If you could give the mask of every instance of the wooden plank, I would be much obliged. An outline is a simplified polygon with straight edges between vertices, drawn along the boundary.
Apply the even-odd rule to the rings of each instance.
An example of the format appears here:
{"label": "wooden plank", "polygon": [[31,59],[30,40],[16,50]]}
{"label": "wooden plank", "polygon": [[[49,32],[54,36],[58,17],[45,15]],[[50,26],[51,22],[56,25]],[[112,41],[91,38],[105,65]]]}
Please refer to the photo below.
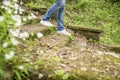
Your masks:
{"label": "wooden plank", "polygon": [[117,53],[120,53],[120,46],[118,45],[109,45],[105,44],[107,45],[104,44],[105,48],[106,47],[111,51],[113,51]]}
{"label": "wooden plank", "polygon": [[99,41],[101,34],[102,33],[104,32],[101,30],[96,29],[86,28],[81,27],[72,25],[67,25],[67,28],[72,29],[75,33],[79,33],[85,36],[86,36],[87,39],[91,39]]}

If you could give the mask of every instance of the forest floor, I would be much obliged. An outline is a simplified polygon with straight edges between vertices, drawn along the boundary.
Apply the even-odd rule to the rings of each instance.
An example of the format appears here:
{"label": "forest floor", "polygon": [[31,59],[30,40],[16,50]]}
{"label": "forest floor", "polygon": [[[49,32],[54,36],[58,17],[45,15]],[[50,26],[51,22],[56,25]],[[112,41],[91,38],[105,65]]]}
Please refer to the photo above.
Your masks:
{"label": "forest floor", "polygon": [[[21,62],[26,63],[29,65],[31,65],[30,69],[31,77],[30,75],[31,80],[59,80],[59,78],[64,80],[66,74],[68,80],[119,80],[120,78],[120,54],[113,52],[109,51],[105,46],[103,46],[96,42],[90,42],[90,41],[86,39],[86,37],[78,33],[76,33],[71,29],[67,29],[74,37],[75,38],[71,38],[67,36],[57,34],[56,31],[55,27],[51,28],[50,28],[43,26],[39,23],[36,24],[30,24],[22,27],[21,31],[26,31],[32,34],[39,32],[43,33],[44,36],[38,39],[39,38],[34,38],[29,40],[23,41],[22,42],[15,50],[19,53],[21,53],[17,55],[21,57],[20,58]],[[55,77],[56,74],[59,77]],[[41,17],[42,16],[39,16],[39,20]],[[55,23],[55,21],[52,22]],[[42,78],[41,76],[42,73]],[[62,73],[63,71],[63,75]]]}

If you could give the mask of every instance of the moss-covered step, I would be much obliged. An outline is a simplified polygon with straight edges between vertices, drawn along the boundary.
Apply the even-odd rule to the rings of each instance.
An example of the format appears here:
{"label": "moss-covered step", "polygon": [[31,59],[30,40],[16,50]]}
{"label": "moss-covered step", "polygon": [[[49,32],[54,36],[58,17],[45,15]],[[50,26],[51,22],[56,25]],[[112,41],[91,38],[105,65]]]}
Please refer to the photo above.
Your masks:
{"label": "moss-covered step", "polygon": [[47,7],[30,7],[28,8],[34,11],[38,11],[40,14],[44,14],[47,10]]}
{"label": "moss-covered step", "polygon": [[50,48],[52,52],[52,49],[54,53],[55,51],[51,48],[54,48],[59,47],[57,48],[65,47],[68,43],[70,39],[69,36],[61,35],[56,33],[56,34],[46,36],[40,39],[40,43],[42,47],[49,48]]}
{"label": "moss-covered step", "polygon": [[47,10],[47,8],[45,7],[34,7],[30,9],[33,9],[31,10],[38,11],[40,14],[44,14]]}
{"label": "moss-covered step", "polygon": [[54,27],[49,27],[43,26],[40,24],[34,24],[32,25],[31,23],[30,25],[22,26],[21,29],[22,32],[27,31],[29,33],[35,33],[40,32],[44,34],[45,35],[51,34],[55,32],[56,30],[56,28]]}
{"label": "moss-covered step", "polygon": [[79,33],[85,36],[87,37],[85,38],[97,40],[97,42],[100,38],[100,35],[104,32],[101,30],[96,29],[86,28],[82,27],[73,25],[67,25],[66,24],[67,28],[74,30],[75,33]]}
{"label": "moss-covered step", "polygon": [[118,45],[109,45],[105,44],[104,46],[106,47],[111,51],[113,51],[117,53],[120,53],[120,46]]}
{"label": "moss-covered step", "polygon": [[43,15],[47,10],[47,8],[45,7],[30,7],[22,6],[23,10],[24,8],[25,10],[23,13],[24,16],[27,15],[31,14],[29,13],[34,13],[36,15],[42,14]]}
{"label": "moss-covered step", "polygon": [[[36,15],[44,15],[48,9],[47,7],[23,7],[25,10],[24,14],[27,15],[32,12],[33,13]],[[71,15],[69,11],[67,10],[65,10],[65,14],[70,17],[71,17]],[[52,19],[56,19],[57,17],[57,12],[53,13],[56,14],[51,17]]]}

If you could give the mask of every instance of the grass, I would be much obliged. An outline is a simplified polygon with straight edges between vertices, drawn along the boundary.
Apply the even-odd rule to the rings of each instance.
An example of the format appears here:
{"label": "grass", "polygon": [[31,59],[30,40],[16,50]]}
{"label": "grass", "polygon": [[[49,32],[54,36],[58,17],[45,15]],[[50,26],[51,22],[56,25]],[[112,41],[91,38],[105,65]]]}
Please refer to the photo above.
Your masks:
{"label": "grass", "polygon": [[120,26],[119,22],[120,16],[119,11],[120,13],[120,7],[118,5],[109,3],[110,2],[106,2],[103,0],[90,0],[84,1],[86,0],[79,0],[81,1],[71,3],[66,5],[67,7],[66,9],[70,11],[71,15],[71,18],[65,18],[68,19],[70,24],[79,25],[82,27],[95,28],[100,29],[104,31],[104,34],[101,40],[102,43],[113,44],[120,44],[120,39],[119,41],[120,35],[119,37],[120,31],[119,26]]}

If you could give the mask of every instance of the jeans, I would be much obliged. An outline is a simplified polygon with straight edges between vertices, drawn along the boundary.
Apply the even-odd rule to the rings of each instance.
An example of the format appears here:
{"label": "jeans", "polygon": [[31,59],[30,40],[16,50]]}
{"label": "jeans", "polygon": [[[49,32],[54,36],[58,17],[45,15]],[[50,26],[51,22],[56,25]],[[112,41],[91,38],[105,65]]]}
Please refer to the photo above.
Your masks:
{"label": "jeans", "polygon": [[48,21],[53,14],[53,13],[57,11],[58,12],[57,15],[57,31],[65,30],[64,29],[64,25],[63,21],[64,17],[64,8],[66,0],[56,0],[56,3],[51,6],[42,18],[42,20],[47,21]]}

